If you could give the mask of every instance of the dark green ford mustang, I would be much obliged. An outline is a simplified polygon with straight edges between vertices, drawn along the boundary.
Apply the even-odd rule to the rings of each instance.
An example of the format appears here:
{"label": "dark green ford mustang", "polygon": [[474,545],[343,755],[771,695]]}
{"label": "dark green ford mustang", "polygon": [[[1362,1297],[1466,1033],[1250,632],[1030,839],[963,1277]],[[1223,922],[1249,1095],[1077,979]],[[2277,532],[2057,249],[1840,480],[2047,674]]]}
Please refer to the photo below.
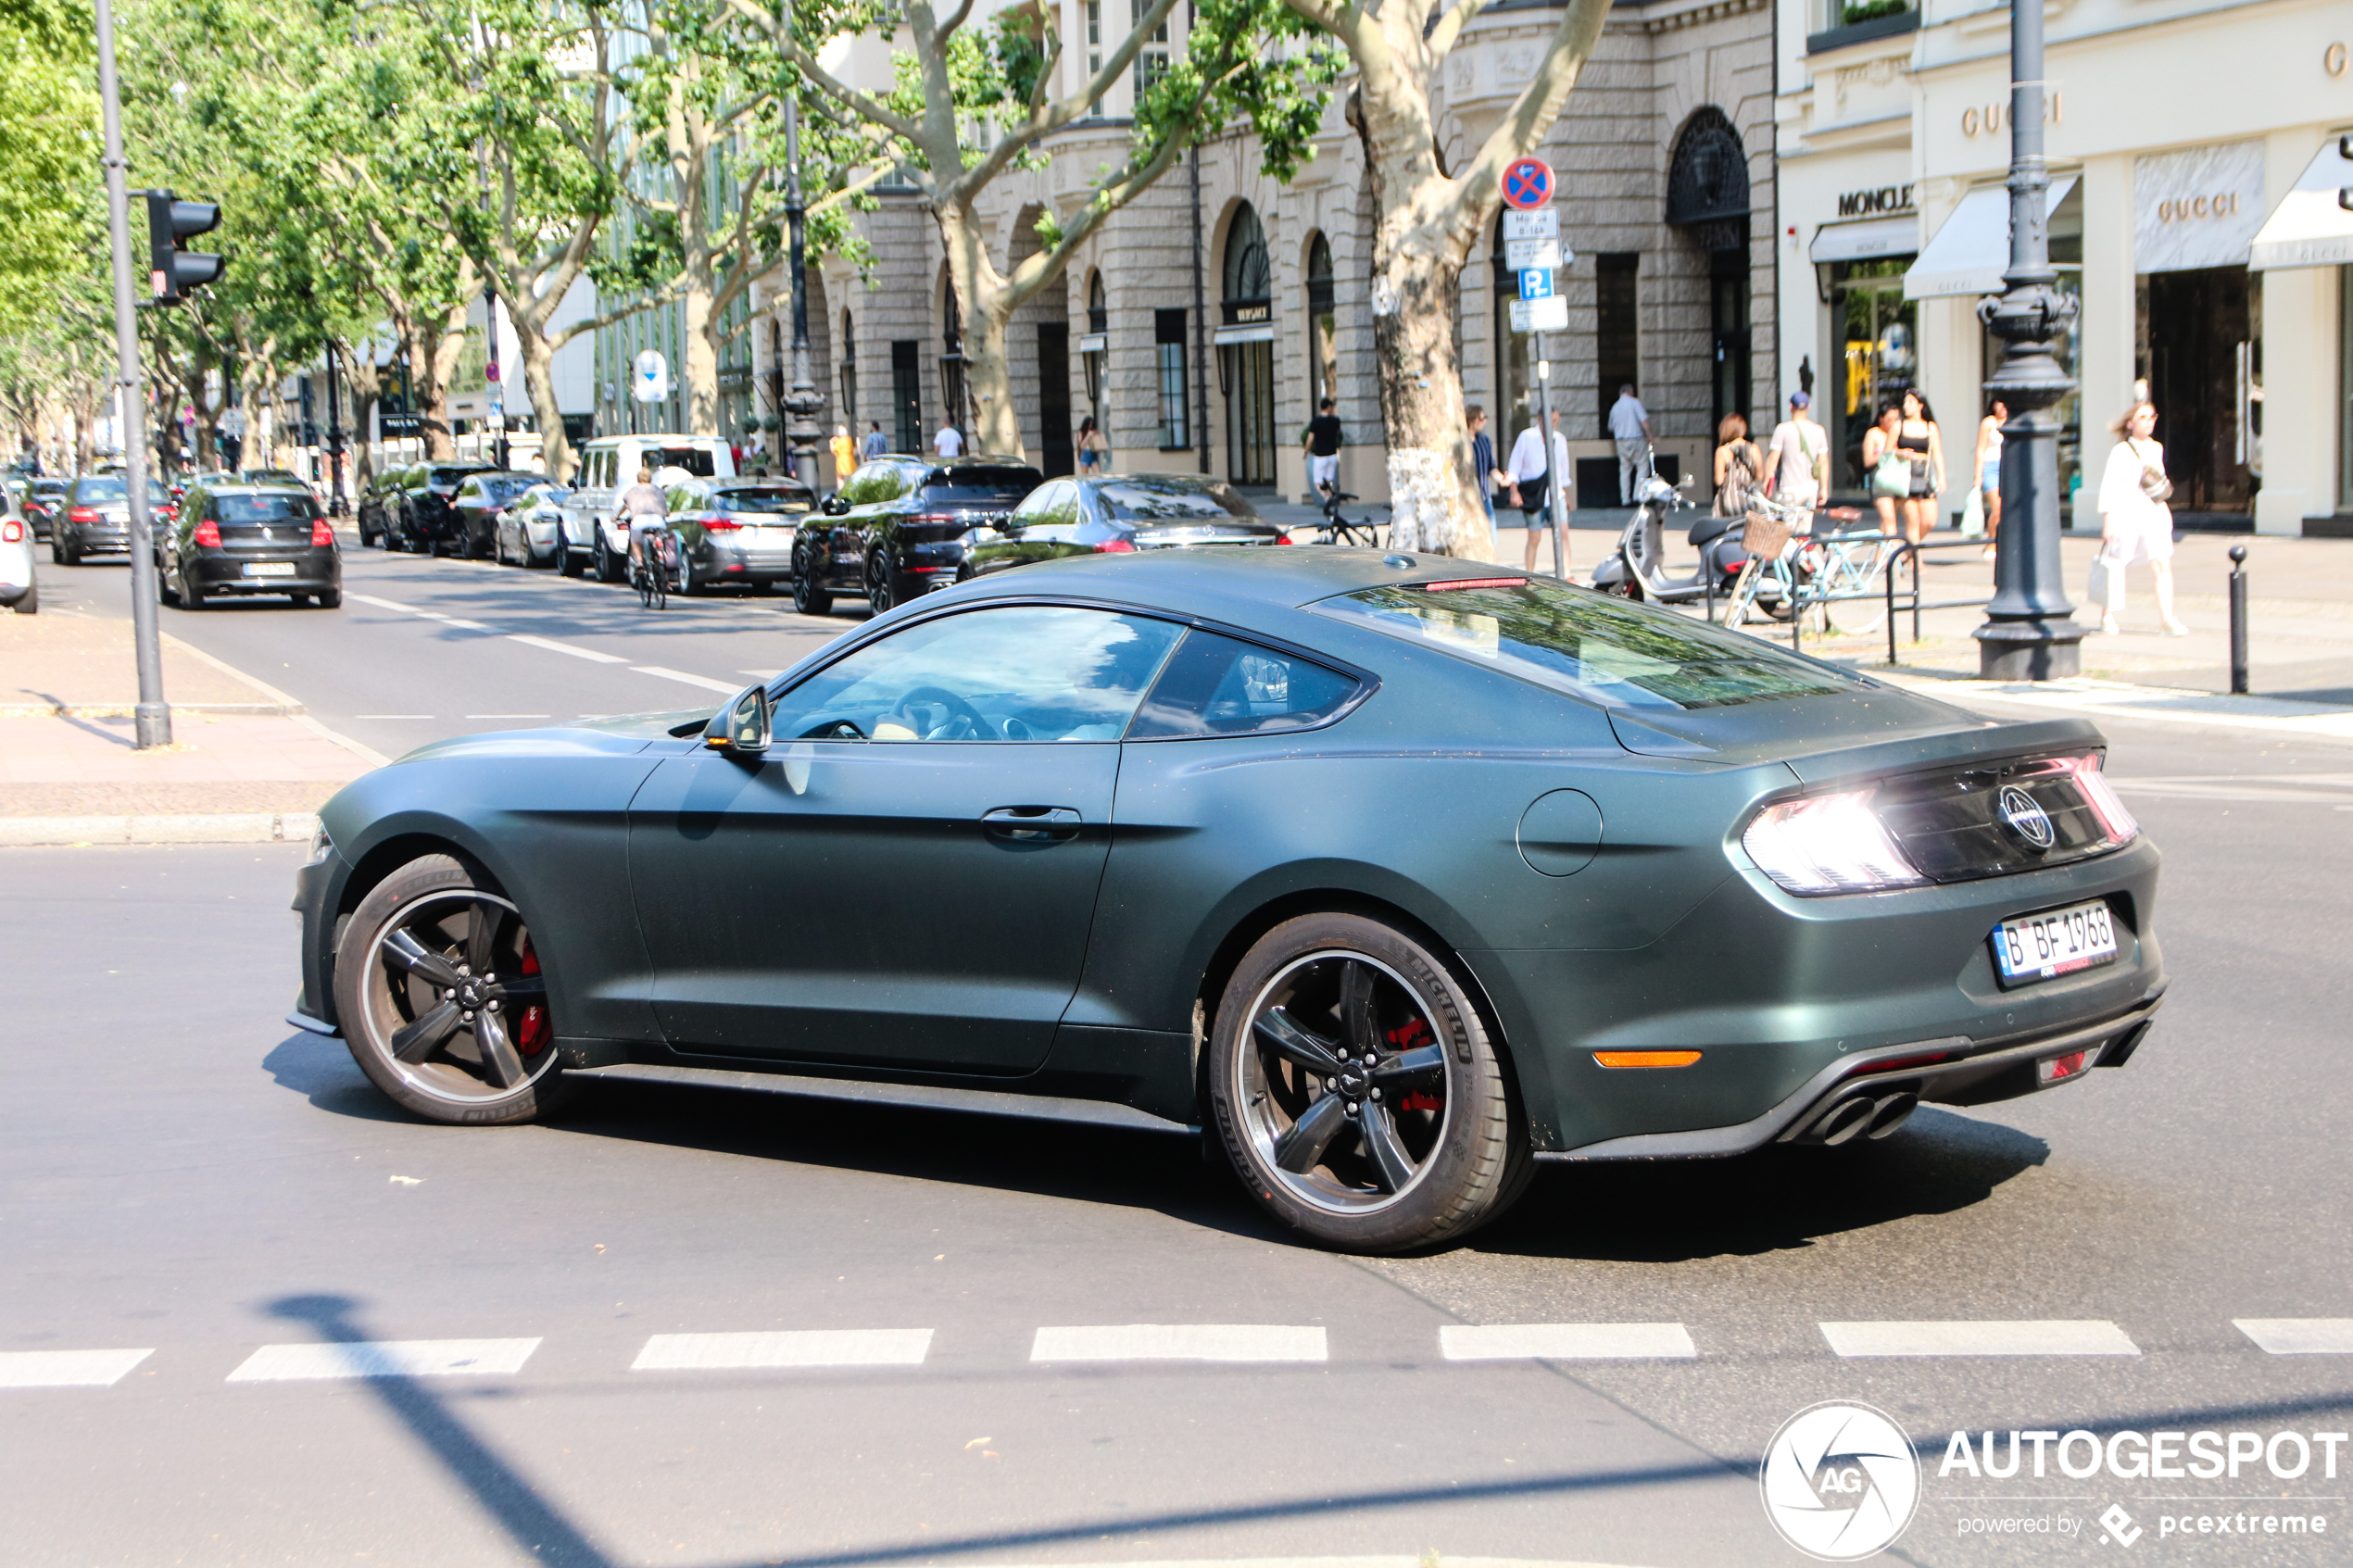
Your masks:
{"label": "dark green ford mustang", "polygon": [[1047,564],[931,596],[875,621],[716,713],[584,723],[434,744],[349,785],[325,808],[319,853],[300,875],[304,1026],[343,1033],[362,1069],[399,1104],[437,1122],[498,1123],[541,1115],[581,1076],[786,1073],[822,1092],[943,1098],[1208,1129],[1260,1202],[1298,1231],[1332,1247],[1393,1250],[1456,1238],[1508,1205],[1538,1160],[1730,1155],[1780,1140],[1836,1144],[1892,1133],[1919,1100],[1976,1104],[2057,1085],[2136,1049],[2165,985],[2151,921],[2158,859],[2102,776],[2102,737],[2085,722],[2000,723],[1670,614],[1473,562],[1303,547],[1143,553]]}

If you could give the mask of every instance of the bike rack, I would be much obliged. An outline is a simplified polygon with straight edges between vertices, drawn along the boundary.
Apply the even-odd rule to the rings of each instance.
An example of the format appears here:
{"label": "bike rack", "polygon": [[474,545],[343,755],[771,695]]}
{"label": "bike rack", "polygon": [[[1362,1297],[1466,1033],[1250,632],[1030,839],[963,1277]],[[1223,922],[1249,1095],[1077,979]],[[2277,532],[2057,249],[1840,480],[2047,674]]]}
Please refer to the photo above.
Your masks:
{"label": "bike rack", "polygon": [[1895,630],[1894,611],[1897,596],[1895,585],[1897,558],[1908,559],[1910,570],[1909,606],[1912,621],[1911,642],[1922,640],[1921,613],[1928,609],[1982,608],[1991,602],[1991,595],[1982,598],[1922,603],[1919,577],[1919,554],[1924,550],[1982,549],[1984,541],[1966,536],[1957,540],[1915,543],[1899,540],[1894,557],[1889,560],[1882,584],[1887,608],[1888,665],[1891,669],[1900,665]]}

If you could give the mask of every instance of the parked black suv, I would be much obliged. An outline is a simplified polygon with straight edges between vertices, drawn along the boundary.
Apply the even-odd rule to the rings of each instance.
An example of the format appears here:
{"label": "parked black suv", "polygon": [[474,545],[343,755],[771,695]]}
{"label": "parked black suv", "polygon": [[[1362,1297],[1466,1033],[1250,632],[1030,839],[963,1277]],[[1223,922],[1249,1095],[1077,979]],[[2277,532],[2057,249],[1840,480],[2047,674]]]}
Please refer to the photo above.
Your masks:
{"label": "parked black suv", "polygon": [[484,464],[436,463],[410,468],[406,487],[387,503],[391,528],[386,536],[386,549],[403,549],[421,554],[465,554],[464,525],[452,504],[456,492],[470,475],[496,470]]}
{"label": "parked black suv", "polygon": [[954,584],[963,563],[965,533],[1000,521],[1044,479],[1037,469],[1013,459],[978,456],[943,461],[887,454],[862,463],[836,495],[824,502],[823,516],[804,524],[796,542],[793,576],[795,607],[804,614],[827,614],[837,595],[863,596],[877,616],[909,597]]}

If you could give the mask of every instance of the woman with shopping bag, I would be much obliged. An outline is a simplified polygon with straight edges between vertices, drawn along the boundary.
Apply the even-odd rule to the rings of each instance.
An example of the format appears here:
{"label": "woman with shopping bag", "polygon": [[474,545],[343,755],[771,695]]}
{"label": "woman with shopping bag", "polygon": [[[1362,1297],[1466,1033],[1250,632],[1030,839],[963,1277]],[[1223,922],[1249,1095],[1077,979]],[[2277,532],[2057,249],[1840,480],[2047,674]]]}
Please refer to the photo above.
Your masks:
{"label": "woman with shopping bag", "polygon": [[2158,612],[2167,635],[2186,636],[2189,629],[2175,617],[2171,563],[2173,551],[2173,523],[2169,503],[2172,488],[2165,470],[2163,447],[2152,437],[2158,415],[2150,402],[2139,400],[2113,428],[2122,438],[2110,453],[2097,496],[2102,523],[2102,546],[2093,564],[2089,596],[2104,604],[2100,633],[2117,635],[2124,599],[2126,570],[2136,561],[2147,561],[2152,572]]}

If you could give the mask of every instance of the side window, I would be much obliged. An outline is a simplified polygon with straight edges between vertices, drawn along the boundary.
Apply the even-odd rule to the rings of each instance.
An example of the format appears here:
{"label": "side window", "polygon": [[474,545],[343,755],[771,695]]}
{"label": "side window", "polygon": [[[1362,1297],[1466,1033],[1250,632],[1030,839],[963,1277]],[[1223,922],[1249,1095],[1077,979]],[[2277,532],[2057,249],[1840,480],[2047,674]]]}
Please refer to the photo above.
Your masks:
{"label": "side window", "polygon": [[1275,650],[1193,629],[1165,668],[1126,734],[1129,740],[1190,738],[1273,733],[1308,728],[1326,721],[1355,696],[1361,683],[1327,668]]}
{"label": "side window", "polygon": [[1026,523],[1045,521],[1043,515],[1052,504],[1056,494],[1063,486],[1051,483],[1033,492],[1013,508],[1013,515]]}
{"label": "side window", "polygon": [[459,487],[454,499],[459,504],[480,500],[482,493],[482,487],[479,482],[474,480],[466,480]]}
{"label": "side window", "polygon": [[842,500],[852,507],[897,499],[906,489],[903,475],[899,465],[887,461],[870,463],[859,468],[840,492]]}
{"label": "side window", "polygon": [[1156,619],[1078,608],[1022,606],[972,611],[927,620],[856,650],[787,692],[777,703],[772,726],[778,738],[893,741],[1117,741],[1182,629]]}

